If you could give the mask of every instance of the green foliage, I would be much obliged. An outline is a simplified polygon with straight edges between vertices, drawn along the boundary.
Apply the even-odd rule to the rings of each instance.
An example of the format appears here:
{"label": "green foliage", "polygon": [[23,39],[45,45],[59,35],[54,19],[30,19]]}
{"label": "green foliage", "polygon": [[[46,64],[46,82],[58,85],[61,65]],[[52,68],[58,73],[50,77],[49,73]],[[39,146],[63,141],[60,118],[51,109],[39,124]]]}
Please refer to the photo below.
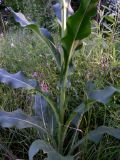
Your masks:
{"label": "green foliage", "polygon": [[103,136],[103,135],[107,133],[107,134],[119,139],[120,139],[120,130],[118,127],[117,129],[115,128],[103,126],[102,126],[98,127],[98,128],[94,130],[89,132],[87,136],[83,139],[77,142],[78,143],[74,146],[73,147],[73,151],[74,149],[75,148],[83,143],[84,140],[85,142],[86,138],[90,140],[91,141],[92,141],[97,144],[99,143]]}
{"label": "green foliage", "polygon": [[[86,37],[91,33],[91,27],[90,18],[95,15],[96,11],[96,7],[97,1],[89,1],[85,0],[87,1],[81,1],[81,4],[77,12],[73,15],[68,18],[67,23],[67,27],[65,35],[62,40],[62,44],[64,51],[64,56],[67,62],[69,60],[68,64],[69,63],[70,63],[71,58],[74,51],[78,46],[80,43],[81,45],[80,41]],[[72,25],[73,24],[75,25]]]}
{"label": "green foliage", "polygon": [[120,91],[115,88],[111,86],[109,87],[108,87],[102,90],[100,90],[89,92],[89,95],[88,95],[90,99],[93,99],[104,104],[108,103],[112,95],[116,92],[120,93]]}
{"label": "green foliage", "polygon": [[[28,116],[19,110],[15,111],[11,113],[7,112],[0,112],[1,117],[0,122],[2,127],[6,127],[9,128],[14,126],[18,128],[25,128],[33,126],[38,129],[40,133],[46,132],[46,142],[42,140],[36,140],[31,146],[29,152],[29,159],[32,160],[35,155],[39,150],[43,150],[44,153],[47,153],[47,159],[74,159],[74,153],[78,148],[80,144],[84,144],[87,139],[94,142],[99,143],[104,134],[107,134],[119,139],[120,139],[120,128],[111,128],[104,126],[99,127],[96,129],[90,132],[84,137],[80,140],[75,137],[79,137],[78,132],[73,132],[72,137],[68,139],[69,143],[67,147],[65,142],[68,137],[69,128],[71,127],[72,123],[74,123],[76,127],[74,128],[77,130],[82,119],[84,114],[94,107],[94,101],[89,102],[89,99],[86,98],[84,103],[80,105],[67,116],[65,114],[68,109],[67,102],[67,92],[68,78],[71,61],[76,51],[81,45],[83,39],[90,35],[91,31],[91,26],[90,19],[95,13],[97,0],[81,1],[80,7],[76,13],[69,17],[67,17],[68,6],[70,5],[70,1],[67,2],[63,0],[63,3],[61,3],[62,15],[62,32],[61,41],[63,49],[63,52],[59,53],[50,34],[46,29],[42,28],[39,29],[38,24],[28,21],[23,14],[14,12],[10,7],[10,9],[14,16],[16,21],[20,23],[22,27],[26,27],[31,29],[37,34],[40,39],[44,40],[46,45],[50,48],[57,63],[58,68],[60,73],[60,82],[59,89],[58,102],[54,101],[48,93],[43,92],[42,87],[38,85],[36,81],[25,78],[23,74],[19,72],[15,74],[9,74],[6,70],[2,69],[0,71],[0,79],[1,83],[7,84],[14,88],[21,88],[28,89],[36,93],[35,98],[35,106],[34,104],[35,113],[37,113],[37,117],[35,116]],[[107,103],[109,99],[115,92],[119,92],[119,90],[113,87],[109,87],[105,89],[101,90],[94,90],[93,85],[91,85],[89,93],[88,91],[87,97],[96,101],[103,103]],[[64,152],[64,148],[65,149],[68,148],[66,152]],[[46,113],[48,110],[48,114]],[[67,153],[67,157],[65,156]]]}
{"label": "green foliage", "polygon": [[14,12],[11,8],[9,8],[13,14],[17,23],[18,22],[20,23],[22,27],[28,27],[28,28],[33,30],[47,45],[51,50],[55,57],[58,67],[60,67],[61,63],[61,61],[60,54],[58,50],[55,46],[53,39],[48,30],[44,28],[38,28],[40,27],[36,24],[32,22],[30,22],[25,18],[23,14]]}
{"label": "green foliage", "polygon": [[10,74],[6,71],[4,69],[0,69],[0,75],[1,73],[0,81],[4,83],[4,82],[9,85],[13,88],[20,88],[33,89],[37,87],[37,83],[33,80],[28,80],[25,78],[23,73],[21,72],[16,73],[18,74]]}
{"label": "green foliage", "polygon": [[46,131],[42,128],[42,122],[40,125],[40,119],[36,117],[31,117],[26,115],[20,110],[15,110],[17,111],[10,112],[6,113],[8,112],[0,112],[0,118],[1,126],[5,128],[10,128],[16,126],[16,128],[21,129],[33,127],[40,129],[44,132]]}
{"label": "green foliage", "polygon": [[18,27],[15,22],[13,18],[9,12],[7,11],[7,7],[12,7],[16,11],[24,12],[26,15],[28,19],[33,19],[31,20],[39,22],[40,25],[48,28],[53,31],[57,30],[56,29],[56,25],[53,24],[53,22],[54,16],[53,11],[50,6],[50,1],[43,0],[45,1],[31,0],[26,1],[24,0],[15,0],[14,2],[9,0],[4,0],[3,6],[5,6],[2,8],[6,8],[4,12],[4,9],[1,14],[1,16],[2,24],[1,22],[2,30],[3,31],[5,35],[7,31],[11,31],[11,28],[14,28],[14,30],[18,29]]}
{"label": "green foliage", "polygon": [[67,159],[72,160],[73,160],[73,158],[69,156],[65,157],[62,156],[53,149],[51,145],[46,143],[45,141],[41,140],[37,140],[33,142],[30,147],[29,152],[29,159],[32,160],[33,160],[33,158],[37,153],[40,149],[41,150],[45,153],[47,153],[48,158],[47,156],[46,160],[56,159],[57,160],[69,160]]}

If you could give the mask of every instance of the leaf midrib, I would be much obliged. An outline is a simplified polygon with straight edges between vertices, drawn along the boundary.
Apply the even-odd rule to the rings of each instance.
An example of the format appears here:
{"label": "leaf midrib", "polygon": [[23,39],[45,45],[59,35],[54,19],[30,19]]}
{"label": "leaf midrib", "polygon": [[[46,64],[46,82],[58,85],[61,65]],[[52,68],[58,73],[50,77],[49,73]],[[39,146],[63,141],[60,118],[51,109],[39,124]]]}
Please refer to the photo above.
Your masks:
{"label": "leaf midrib", "polygon": [[[3,75],[3,78],[9,78],[17,81],[28,86],[28,88],[33,89],[35,88],[31,85],[30,85],[23,81],[16,78],[12,77],[8,75]],[[4,82],[3,81],[3,83],[4,83]]]}
{"label": "leaf midrib", "polygon": [[38,125],[27,120],[25,120],[18,118],[7,116],[8,119],[12,119],[20,121],[22,121],[36,127],[40,129],[46,133],[48,133],[44,130],[46,129],[44,129]]}

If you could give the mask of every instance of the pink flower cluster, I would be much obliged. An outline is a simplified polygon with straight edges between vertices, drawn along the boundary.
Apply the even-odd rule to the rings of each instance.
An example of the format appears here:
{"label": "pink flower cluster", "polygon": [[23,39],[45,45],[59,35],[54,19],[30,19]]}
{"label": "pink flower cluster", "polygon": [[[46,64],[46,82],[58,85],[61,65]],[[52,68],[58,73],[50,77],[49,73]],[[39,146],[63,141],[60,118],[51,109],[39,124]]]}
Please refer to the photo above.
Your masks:
{"label": "pink flower cluster", "polygon": [[100,62],[100,64],[103,71],[104,69],[104,71],[108,69],[109,67],[109,62],[108,58],[104,57],[103,56]]}
{"label": "pink flower cluster", "polygon": [[48,92],[49,91],[49,87],[48,86],[44,81],[44,79],[41,83],[39,77],[40,78],[43,77],[43,73],[35,72],[33,72],[32,77],[37,78],[39,79],[39,84],[40,86],[42,91],[44,92]]}
{"label": "pink flower cluster", "polygon": [[49,87],[48,86],[43,80],[40,84],[41,90],[44,92],[48,92],[49,91]]}
{"label": "pink flower cluster", "polygon": [[32,77],[36,78],[39,77],[39,73],[37,72],[33,72]]}

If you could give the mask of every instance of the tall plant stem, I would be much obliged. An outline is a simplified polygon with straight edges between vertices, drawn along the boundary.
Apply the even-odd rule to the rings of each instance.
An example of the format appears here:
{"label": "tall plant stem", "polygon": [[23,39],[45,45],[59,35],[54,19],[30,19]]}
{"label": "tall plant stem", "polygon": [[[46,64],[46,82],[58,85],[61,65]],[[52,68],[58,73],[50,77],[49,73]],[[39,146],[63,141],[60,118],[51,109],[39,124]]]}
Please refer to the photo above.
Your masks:
{"label": "tall plant stem", "polygon": [[62,136],[66,136],[64,135],[64,131],[67,131],[63,128],[65,127],[64,124],[64,117],[66,108],[65,99],[66,101],[66,96],[67,82],[68,76],[69,64],[72,57],[72,54],[71,53],[74,53],[75,49],[73,44],[73,46],[71,52],[68,59],[66,63],[65,65],[64,63],[64,68],[62,72],[61,70],[61,75],[62,73],[61,77],[62,77],[61,81],[60,96],[60,119],[59,117],[60,121],[58,136],[59,152],[61,153],[63,148],[63,144],[65,142],[61,139],[65,139],[66,138]]}
{"label": "tall plant stem", "polygon": [[60,107],[59,105],[60,109],[60,114],[59,112],[60,118],[59,117],[60,121],[58,133],[58,144],[59,152],[62,153],[63,145],[63,143],[62,138],[63,140],[62,136],[63,138],[64,124],[64,115],[66,106],[65,108],[66,91],[67,77],[67,73],[65,73],[64,75],[63,73],[63,78],[61,82],[61,86],[62,84],[60,91]]}
{"label": "tall plant stem", "polygon": [[[66,92],[67,75],[67,71],[66,69],[64,73],[64,64],[61,70],[61,77],[62,77],[60,81],[61,84],[60,89],[60,102],[59,106],[60,112],[59,114],[60,118],[59,117],[60,121],[58,128],[58,149],[60,153],[62,153],[63,147],[62,137],[63,134],[62,133],[64,129],[63,126],[64,128],[64,116],[65,108],[64,110],[65,106]],[[67,5],[66,0],[62,0],[62,5],[61,3],[62,8],[61,12],[63,13],[61,13],[62,17],[62,33],[61,37],[62,39],[65,35],[66,26],[67,16],[67,9],[68,5],[67,7],[68,3]]]}
{"label": "tall plant stem", "polygon": [[64,37],[66,28],[67,14],[67,5],[66,0],[62,0],[62,11],[61,9],[62,14],[61,12],[62,18],[62,37]]}

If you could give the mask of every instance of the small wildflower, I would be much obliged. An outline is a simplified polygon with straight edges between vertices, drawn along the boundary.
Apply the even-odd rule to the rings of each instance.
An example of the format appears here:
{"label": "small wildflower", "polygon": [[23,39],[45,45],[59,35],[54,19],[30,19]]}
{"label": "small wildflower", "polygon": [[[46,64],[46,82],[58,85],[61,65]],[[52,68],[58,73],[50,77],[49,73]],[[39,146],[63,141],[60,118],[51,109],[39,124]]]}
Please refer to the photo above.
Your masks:
{"label": "small wildflower", "polygon": [[0,33],[0,38],[3,38],[4,36],[4,34],[2,33]]}
{"label": "small wildflower", "polygon": [[33,72],[32,77],[36,78],[37,76],[38,78],[38,73],[37,72]]}
{"label": "small wildflower", "polygon": [[108,69],[109,67],[109,63],[108,58],[104,57],[103,56],[100,62],[100,64],[103,71],[104,69],[104,71]]}
{"label": "small wildflower", "polygon": [[15,46],[13,42],[12,42],[10,46],[12,47],[10,48],[15,48]]}
{"label": "small wildflower", "polygon": [[49,88],[47,84],[43,81],[40,83],[41,90],[44,92],[48,92]]}
{"label": "small wildflower", "polygon": [[38,78],[40,81],[40,78],[44,77],[44,74],[40,72],[33,72],[32,75],[33,78]]}
{"label": "small wildflower", "polygon": [[85,74],[86,81],[87,80],[91,80],[93,77],[93,75],[91,71],[87,70]]}

